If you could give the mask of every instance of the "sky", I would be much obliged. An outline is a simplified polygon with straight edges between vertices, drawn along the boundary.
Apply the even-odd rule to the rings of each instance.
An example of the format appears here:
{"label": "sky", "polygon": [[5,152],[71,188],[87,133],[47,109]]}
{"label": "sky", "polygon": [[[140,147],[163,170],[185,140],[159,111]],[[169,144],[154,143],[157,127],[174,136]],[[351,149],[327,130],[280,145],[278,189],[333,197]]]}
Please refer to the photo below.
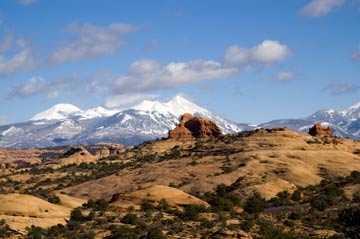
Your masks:
{"label": "sky", "polygon": [[178,1],[138,0],[0,0],[0,125],[26,121],[36,114],[58,103],[70,103],[82,109],[87,109],[102,106],[108,108],[125,108],[147,99],[165,101],[176,95],[180,95],[213,112],[239,123],[262,123],[276,119],[305,117],[321,109],[344,110],[360,101],[360,0],[205,0],[184,0]]}

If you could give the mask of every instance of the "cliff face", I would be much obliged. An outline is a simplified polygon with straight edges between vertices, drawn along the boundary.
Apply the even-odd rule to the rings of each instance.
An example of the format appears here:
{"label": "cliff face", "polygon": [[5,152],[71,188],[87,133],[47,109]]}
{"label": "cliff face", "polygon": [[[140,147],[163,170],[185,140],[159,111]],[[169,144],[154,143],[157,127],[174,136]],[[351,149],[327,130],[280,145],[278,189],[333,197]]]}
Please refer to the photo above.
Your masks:
{"label": "cliff face", "polygon": [[309,129],[309,134],[313,136],[333,136],[332,129],[329,127],[325,128],[319,123],[318,123],[313,126],[313,127]]}
{"label": "cliff face", "polygon": [[175,129],[169,131],[168,139],[182,139],[203,138],[207,138],[218,137],[222,135],[221,129],[212,121],[201,117],[195,117],[189,113],[185,113],[181,118],[180,122]]}

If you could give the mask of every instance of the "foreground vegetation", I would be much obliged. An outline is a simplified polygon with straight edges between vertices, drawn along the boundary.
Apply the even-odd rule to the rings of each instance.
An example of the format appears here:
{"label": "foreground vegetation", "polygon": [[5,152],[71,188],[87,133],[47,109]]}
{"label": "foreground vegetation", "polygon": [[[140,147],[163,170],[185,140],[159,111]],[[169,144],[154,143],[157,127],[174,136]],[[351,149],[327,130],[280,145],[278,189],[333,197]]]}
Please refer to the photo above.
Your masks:
{"label": "foreground vegetation", "polygon": [[[135,205],[121,208],[114,204],[120,195],[116,193],[111,197],[91,199],[79,207],[72,210],[69,220],[64,225],[60,224],[45,228],[34,225],[27,228],[25,233],[21,234],[11,229],[5,220],[0,220],[0,238],[71,238],[75,239],[98,238],[112,239],[121,238],[239,238],[271,239],[294,238],[331,238],[335,239],[348,238],[360,239],[360,191],[355,190],[350,194],[345,192],[350,188],[360,188],[360,172],[355,170],[345,176],[331,175],[321,168],[323,180],[318,184],[305,187],[298,186],[294,189],[280,192],[272,198],[265,199],[255,191],[249,194],[244,194],[235,183],[228,185],[221,183],[206,192],[188,191],[194,196],[204,201],[204,205],[172,205],[164,199],[155,201],[144,200]],[[57,165],[42,164],[9,170],[1,175],[0,194],[14,193],[29,194],[43,199],[53,204],[62,204],[59,193],[72,186],[111,175],[118,176],[128,170],[139,176],[146,165],[157,165],[166,162],[176,163],[182,160],[187,160],[185,166],[191,169],[206,166],[210,161],[200,160],[207,157],[218,166],[205,178],[226,177],[237,170],[246,168],[253,160],[262,165],[271,165],[271,159],[278,157],[273,153],[265,160],[241,155],[256,149],[253,145],[248,145],[242,141],[243,137],[251,136],[254,132],[243,133],[204,141],[196,141],[183,145],[175,145],[160,153],[156,152],[152,149],[153,142],[149,142],[125,152],[121,156],[101,158],[95,162],[75,164]],[[317,143],[305,142],[310,147],[316,145],[339,144],[337,139],[316,139]],[[188,179],[174,183],[170,180],[167,186],[183,189],[190,183]],[[263,146],[275,153],[277,145],[261,142]],[[280,177],[283,169],[276,169],[271,173]],[[144,172],[145,184],[151,182]],[[289,154],[293,160],[301,160],[295,155]],[[138,189],[142,189],[142,184],[137,184]],[[307,150],[301,147],[301,153]],[[195,172],[191,177],[196,178]]]}

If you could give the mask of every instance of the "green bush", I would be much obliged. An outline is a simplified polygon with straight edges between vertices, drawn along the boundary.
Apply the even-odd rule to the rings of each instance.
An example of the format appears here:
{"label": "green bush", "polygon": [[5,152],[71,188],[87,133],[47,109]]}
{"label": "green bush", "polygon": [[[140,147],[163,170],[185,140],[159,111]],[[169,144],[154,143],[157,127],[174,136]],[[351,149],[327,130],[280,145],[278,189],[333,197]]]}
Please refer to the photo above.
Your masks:
{"label": "green bush", "polygon": [[139,236],[137,230],[125,225],[119,225],[115,226],[112,226],[109,228],[111,232],[111,235],[108,236],[107,239],[135,239],[139,238]]}
{"label": "green bush", "polygon": [[160,226],[151,226],[148,230],[148,231],[145,235],[141,236],[141,239],[164,239],[168,238],[164,235]]}
{"label": "green bush", "polygon": [[61,201],[59,197],[55,195],[53,195],[49,197],[48,200],[49,202],[55,204],[59,204]]}
{"label": "green bush", "polygon": [[360,206],[356,206],[356,207],[347,208],[342,210],[338,213],[338,219],[339,223],[342,227],[343,232],[345,233],[348,238],[356,239],[360,239]]}
{"label": "green bush", "polygon": [[300,201],[302,197],[301,196],[301,192],[298,188],[297,190],[295,190],[291,196],[291,200],[296,201]]}
{"label": "green bush", "polygon": [[329,207],[329,204],[328,204],[326,196],[322,195],[318,196],[314,198],[310,201],[311,206],[316,209],[320,211],[324,211],[325,209]]}
{"label": "green bush", "polygon": [[353,193],[353,197],[352,201],[356,203],[360,203],[360,191],[357,191]]}
{"label": "green bush", "polygon": [[360,172],[358,171],[352,171],[349,177],[349,181],[354,184],[359,184],[360,182]]}
{"label": "green bush", "polygon": [[72,210],[70,216],[70,221],[77,222],[83,222],[85,218],[80,208],[76,208]]}
{"label": "green bush", "polygon": [[163,211],[165,211],[165,212],[170,210],[170,206],[166,200],[167,199],[162,199],[158,202],[160,203],[156,206],[156,209]]}
{"label": "green bush", "polygon": [[206,211],[206,207],[203,205],[189,204],[191,205],[186,206],[182,215],[180,216],[185,220],[192,220],[194,221],[199,219],[199,213],[207,212]]}
{"label": "green bush", "polygon": [[136,214],[129,213],[125,215],[120,221],[125,224],[128,224],[135,225],[138,219]]}
{"label": "green bush", "polygon": [[9,236],[13,233],[12,232],[9,226],[7,225],[5,220],[3,219],[1,219],[0,222],[0,238],[6,238],[11,237]]}
{"label": "green bush", "polygon": [[310,239],[310,237],[304,234],[293,232],[295,231],[291,231],[285,232],[282,228],[270,225],[271,224],[266,224],[268,225],[261,225],[260,229],[258,233],[258,239]]}
{"label": "green bush", "polygon": [[31,227],[26,227],[27,233],[27,237],[25,238],[30,239],[42,239],[45,233],[45,230],[43,228],[32,225]]}
{"label": "green bush", "polygon": [[266,201],[264,198],[263,199],[259,193],[255,192],[252,196],[247,199],[244,206],[244,211],[250,213],[250,214],[254,213],[258,213],[262,212],[267,205]]}
{"label": "green bush", "polygon": [[155,207],[152,202],[151,202],[147,200],[143,200],[140,206],[141,206],[141,210],[145,212],[147,211],[151,211],[155,209]]}

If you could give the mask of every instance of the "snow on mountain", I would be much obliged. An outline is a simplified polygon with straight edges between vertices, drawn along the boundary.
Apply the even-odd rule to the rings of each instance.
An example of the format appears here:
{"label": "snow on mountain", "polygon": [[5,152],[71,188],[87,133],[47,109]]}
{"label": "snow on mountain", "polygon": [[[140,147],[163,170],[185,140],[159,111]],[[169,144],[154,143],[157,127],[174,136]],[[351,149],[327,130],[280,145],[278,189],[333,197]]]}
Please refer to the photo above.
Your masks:
{"label": "snow on mountain", "polygon": [[355,110],[360,108],[360,102],[359,102],[354,105],[350,107],[349,106],[349,110]]}
{"label": "snow on mountain", "polygon": [[70,104],[58,104],[44,111],[37,114],[30,119],[31,121],[48,120],[58,120],[65,119],[69,117],[83,112],[82,110],[75,106]]}
{"label": "snow on mountain", "polygon": [[89,109],[81,113],[76,114],[79,116],[80,116],[80,120],[93,119],[93,118],[102,117],[106,117],[111,116],[119,112],[119,110],[109,110],[104,108],[100,106],[92,109]]}
{"label": "snow on mountain", "polygon": [[101,107],[86,110],[82,110],[75,106],[70,104],[58,104],[32,117],[30,121],[16,124],[0,126],[0,147],[24,148],[29,147],[49,147],[70,144],[82,144],[102,142],[106,142],[121,143],[127,145],[133,145],[138,144],[144,141],[163,137],[167,137],[168,130],[174,128],[179,121],[181,115],[185,113],[190,113],[196,116],[204,117],[214,121],[222,129],[223,133],[232,133],[254,128],[246,124],[238,124],[213,113],[180,96],[176,96],[167,102],[151,101],[144,101],[134,106],[124,110],[111,110]]}
{"label": "snow on mountain", "polygon": [[175,117],[179,117],[185,113],[189,113],[194,114],[196,113],[201,114],[207,114],[211,113],[209,111],[205,109],[200,107],[192,102],[180,96],[176,96],[169,101],[165,103],[164,103],[157,101],[150,101],[146,100],[137,105],[129,108],[133,109],[138,110],[146,112],[157,112],[166,116],[170,114],[174,115]]}
{"label": "snow on mountain", "polygon": [[[180,116],[186,113],[207,118],[213,121],[222,129],[223,133],[232,133],[255,128],[247,124],[241,124],[233,122],[209,111],[180,96],[176,96],[167,102],[151,101],[146,101],[124,110],[110,110],[100,107],[83,111],[74,105],[66,104],[58,104],[36,115],[28,122],[0,126],[0,147],[22,148],[27,147],[48,147],[69,144],[81,144],[105,142],[121,143],[127,145],[135,145],[147,140],[166,137],[168,130],[174,128],[179,121]],[[322,123],[330,126],[333,130],[334,134],[340,137],[349,137],[360,140],[360,102],[344,111],[328,110],[320,110],[309,116],[301,119],[284,119],[271,121],[257,126],[266,128],[285,127],[301,132],[305,132],[316,123]]]}
{"label": "snow on mountain", "polygon": [[2,136],[9,136],[21,133],[23,132],[23,130],[19,128],[17,128],[13,126],[11,126],[11,127],[1,133]]}
{"label": "snow on mountain", "polygon": [[[196,116],[200,116],[214,121],[222,130],[223,133],[230,133],[239,132],[245,130],[253,128],[246,124],[237,124],[220,116],[213,113],[178,95],[167,102],[151,101],[146,100],[137,105],[129,108],[133,110],[139,111],[138,114],[147,115],[151,118],[156,122],[163,126],[162,129],[158,128],[156,130],[157,133],[161,131],[165,133],[170,129],[174,128],[178,122],[181,116],[186,113],[190,113]],[[147,134],[151,134],[151,128],[146,130]]]}

